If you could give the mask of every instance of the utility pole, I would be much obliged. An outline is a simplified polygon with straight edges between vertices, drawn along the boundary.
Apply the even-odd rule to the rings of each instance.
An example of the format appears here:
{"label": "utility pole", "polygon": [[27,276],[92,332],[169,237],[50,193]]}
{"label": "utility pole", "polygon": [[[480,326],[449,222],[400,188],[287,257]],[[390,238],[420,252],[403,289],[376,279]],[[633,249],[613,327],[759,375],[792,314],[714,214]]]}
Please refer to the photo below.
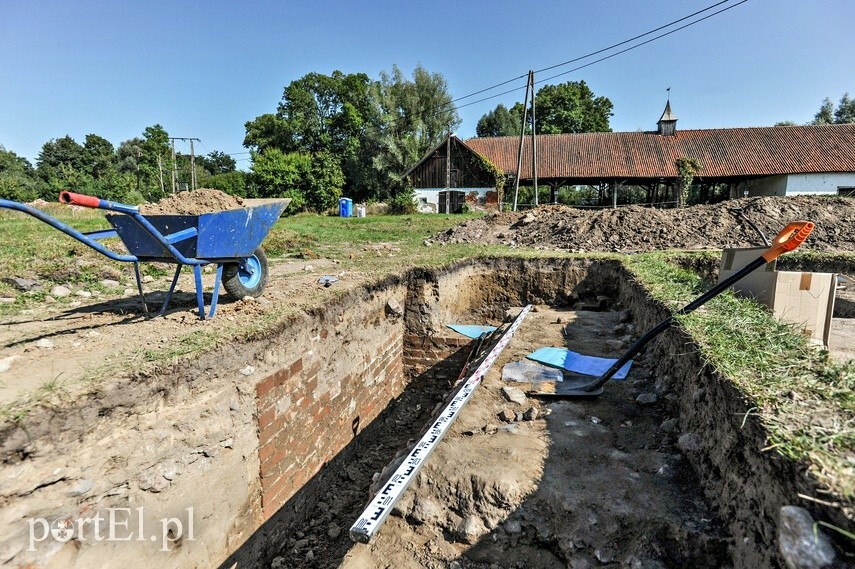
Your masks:
{"label": "utility pole", "polygon": [[195,190],[197,185],[196,182],[195,153],[194,152],[194,141],[199,139],[190,138],[191,158],[191,190]]}
{"label": "utility pole", "polygon": [[177,167],[175,145],[175,139],[173,138],[169,140],[171,140],[172,159],[172,194],[174,195],[177,190]]}
{"label": "utility pole", "polygon": [[446,189],[446,202],[445,204],[446,214],[451,214],[450,207],[451,202],[450,195],[450,187],[451,155],[451,131],[449,126],[446,149],[446,181],[445,185]]}
{"label": "utility pole", "polygon": [[185,142],[189,141],[190,145],[191,159],[191,190],[196,190],[197,181],[195,163],[194,141],[202,142],[199,138],[191,137],[170,137],[169,140],[171,140],[173,145],[173,166],[176,170],[176,185],[177,183],[177,167],[175,160],[174,141],[177,140],[185,141]]}
{"label": "utility pole", "polygon": [[534,71],[530,71],[530,80],[532,100],[532,168],[533,180],[534,202],[535,207],[539,206],[538,193],[537,160],[536,118],[535,115],[535,88]]}
{"label": "utility pole", "polygon": [[513,211],[517,212],[519,186],[519,182],[521,174],[522,155],[523,151],[525,131],[527,116],[529,88],[531,84],[531,78],[532,72],[529,70],[529,79],[527,82],[524,103],[524,111],[522,119],[520,138],[518,154],[518,159],[514,190]]}

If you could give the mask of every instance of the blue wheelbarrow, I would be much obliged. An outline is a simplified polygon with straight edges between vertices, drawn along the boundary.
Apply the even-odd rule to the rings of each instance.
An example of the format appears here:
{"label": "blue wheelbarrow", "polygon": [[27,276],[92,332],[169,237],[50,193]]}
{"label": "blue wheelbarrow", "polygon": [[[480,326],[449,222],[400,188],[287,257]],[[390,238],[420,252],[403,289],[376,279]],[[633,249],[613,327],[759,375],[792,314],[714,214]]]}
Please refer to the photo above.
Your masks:
{"label": "blue wheelbarrow", "polygon": [[[141,215],[137,207],[105,200],[95,197],[64,191],[58,196],[61,203],[105,210],[123,215],[108,215],[107,220],[114,229],[82,233],[32,206],[18,202],[0,199],[0,207],[23,212],[40,220],[83,243],[115,261],[133,263],[138,290],[146,315],[148,311],[143,294],[139,262],[158,262],[175,263],[177,267],[159,314],[164,314],[170,302],[183,266],[192,266],[194,271],[197,303],[201,319],[212,318],[216,311],[221,283],[229,296],[238,299],[261,296],[268,279],[267,257],[260,246],[274,224],[290,203],[290,199],[245,200],[246,207],[197,215]],[[206,311],[203,293],[202,266],[216,264],[216,277],[211,300],[210,311]],[[119,237],[130,254],[120,254],[104,246],[99,240]]]}

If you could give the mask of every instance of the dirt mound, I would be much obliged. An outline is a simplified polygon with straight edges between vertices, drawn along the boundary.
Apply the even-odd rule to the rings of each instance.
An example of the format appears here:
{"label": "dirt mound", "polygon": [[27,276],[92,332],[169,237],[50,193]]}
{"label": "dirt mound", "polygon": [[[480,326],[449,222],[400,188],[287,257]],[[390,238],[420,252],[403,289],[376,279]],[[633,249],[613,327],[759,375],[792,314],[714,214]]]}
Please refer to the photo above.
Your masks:
{"label": "dirt mound", "polygon": [[140,205],[140,212],[144,215],[199,215],[210,212],[241,208],[243,201],[239,198],[225,193],[219,190],[203,188],[192,191],[180,192],[162,199],[158,203]]}
{"label": "dirt mound", "polygon": [[606,251],[639,252],[668,249],[689,249],[758,246],[763,244],[759,234],[746,223],[730,213],[729,209],[738,208],[771,239],[788,223],[797,220],[809,220],[816,223],[816,228],[805,244],[805,248],[818,251],[855,251],[855,225],[848,221],[855,218],[855,199],[799,196],[746,198],[709,205],[699,205],[681,209],[655,209],[638,206],[628,206],[615,209],[587,210],[551,205],[525,212],[488,214],[485,218],[465,222],[435,237],[436,242],[499,244],[579,251]]}

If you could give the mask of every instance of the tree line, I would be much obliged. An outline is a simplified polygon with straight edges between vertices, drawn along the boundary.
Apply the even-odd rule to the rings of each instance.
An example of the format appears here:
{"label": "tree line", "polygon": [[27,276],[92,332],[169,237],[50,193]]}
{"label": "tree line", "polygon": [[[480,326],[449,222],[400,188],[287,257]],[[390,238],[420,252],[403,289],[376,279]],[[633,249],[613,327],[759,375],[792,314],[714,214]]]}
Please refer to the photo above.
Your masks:
{"label": "tree line", "polygon": [[[161,125],[155,124],[146,128],[141,136],[126,140],[116,147],[108,140],[96,134],[87,134],[82,144],[67,135],[47,142],[40,149],[35,168],[28,160],[0,146],[0,198],[22,201],[31,201],[38,198],[54,202],[62,189],[93,195],[109,200],[135,204],[145,201],[155,201],[173,191],[172,179],[174,171],[177,181],[187,183],[191,178],[191,156],[176,152],[174,161],[168,133]],[[243,173],[236,170],[236,162],[230,155],[214,150],[207,155],[195,157],[196,176],[200,186],[215,187],[236,195],[246,195],[246,186]]]}

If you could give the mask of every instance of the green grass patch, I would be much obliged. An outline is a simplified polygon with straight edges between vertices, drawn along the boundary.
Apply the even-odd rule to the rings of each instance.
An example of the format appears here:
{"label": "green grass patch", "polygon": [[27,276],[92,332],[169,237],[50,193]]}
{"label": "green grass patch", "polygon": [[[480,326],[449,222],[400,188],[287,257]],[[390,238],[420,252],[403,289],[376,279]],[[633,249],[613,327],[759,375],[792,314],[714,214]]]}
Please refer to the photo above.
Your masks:
{"label": "green grass patch", "polygon": [[[746,396],[755,403],[755,411],[769,431],[769,449],[795,460],[805,460],[820,482],[851,501],[855,496],[855,466],[850,459],[855,453],[855,362],[841,363],[830,360],[828,352],[814,348],[794,326],[778,322],[765,307],[725,292],[710,301],[694,313],[677,318],[699,345],[705,358],[714,369],[731,379]],[[683,307],[703,292],[704,284],[696,274],[669,263],[665,254],[651,254],[627,259],[627,265],[648,289],[652,296],[674,310]]]}

